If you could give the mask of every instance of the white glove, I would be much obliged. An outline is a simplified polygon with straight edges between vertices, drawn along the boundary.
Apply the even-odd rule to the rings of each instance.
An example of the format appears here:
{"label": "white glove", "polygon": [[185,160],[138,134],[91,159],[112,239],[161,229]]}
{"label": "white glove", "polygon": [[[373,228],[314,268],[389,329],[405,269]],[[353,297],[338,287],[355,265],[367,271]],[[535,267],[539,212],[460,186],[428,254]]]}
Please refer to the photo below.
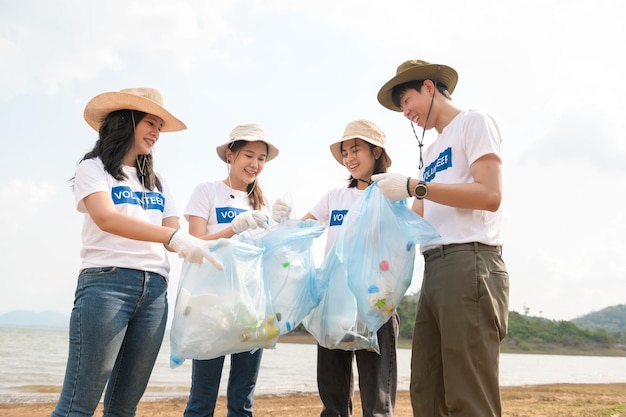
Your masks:
{"label": "white glove", "polygon": [[407,183],[411,179],[405,175],[394,173],[384,173],[382,174],[376,174],[371,177],[371,181],[377,181],[377,186],[384,195],[391,200],[396,201],[405,199],[410,197]]}
{"label": "white glove", "polygon": [[265,215],[261,212],[257,210],[243,212],[238,215],[232,220],[231,225],[232,228],[235,233],[238,234],[250,229],[265,228],[267,227],[267,219]]}
{"label": "white glove", "polygon": [[291,208],[288,202],[282,199],[277,199],[274,203],[272,207],[272,220],[277,223],[279,223],[290,214]]}
{"label": "white glove", "polygon": [[205,258],[219,270],[223,270],[223,265],[211,254],[210,250],[216,242],[206,241],[193,236],[179,229],[172,234],[172,236],[168,245],[178,253],[182,257],[190,262],[197,263],[203,263]]}

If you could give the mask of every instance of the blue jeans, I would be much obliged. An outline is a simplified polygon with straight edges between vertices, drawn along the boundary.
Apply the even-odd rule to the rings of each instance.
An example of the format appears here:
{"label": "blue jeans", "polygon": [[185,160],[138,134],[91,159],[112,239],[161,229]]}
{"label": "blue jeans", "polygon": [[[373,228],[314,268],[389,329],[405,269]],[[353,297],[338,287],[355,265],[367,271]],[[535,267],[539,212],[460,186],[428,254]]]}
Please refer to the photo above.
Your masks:
{"label": "blue jeans", "polygon": [[354,385],[353,380],[352,365],[355,357],[357,362],[362,411],[363,417],[393,417],[397,392],[397,343],[399,328],[399,315],[394,312],[387,322],[377,331],[380,353],[364,350],[348,351],[337,349],[331,350],[318,345],[317,373],[318,389],[323,406],[320,417],[352,417]]}
{"label": "blue jeans", "polygon": [[107,416],[124,417],[135,416],[137,405],[145,390],[162,342],[168,313],[166,278],[157,274],[136,270],[113,267],[86,268],[79,275],[69,330],[69,352],[63,388],[52,417],[93,416],[106,385],[103,414]]}
{"label": "blue jeans", "polygon": [[[227,417],[253,417],[253,398],[262,356],[262,349],[258,349],[254,353],[246,352],[231,354],[231,363],[227,391]],[[184,414],[185,417],[213,417],[219,389],[225,355],[217,358],[208,360],[192,360],[192,382],[190,394]]]}

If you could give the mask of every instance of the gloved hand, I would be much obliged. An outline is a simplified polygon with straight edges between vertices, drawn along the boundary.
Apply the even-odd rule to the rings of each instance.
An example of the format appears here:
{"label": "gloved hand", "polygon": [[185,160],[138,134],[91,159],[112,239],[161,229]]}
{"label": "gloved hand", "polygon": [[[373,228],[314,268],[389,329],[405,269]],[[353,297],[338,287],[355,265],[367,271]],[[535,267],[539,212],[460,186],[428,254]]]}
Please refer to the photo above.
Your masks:
{"label": "gloved hand", "polygon": [[290,214],[291,208],[288,202],[282,199],[277,199],[274,203],[272,207],[272,220],[277,223],[279,223]]}
{"label": "gloved hand", "polygon": [[197,263],[203,263],[205,259],[212,263],[219,271],[223,270],[223,265],[211,254],[210,249],[214,246],[215,242],[203,240],[193,236],[188,233],[181,230],[177,229],[172,236],[168,245],[178,253],[182,257],[190,262]]}
{"label": "gloved hand", "polygon": [[232,228],[235,233],[238,234],[250,229],[265,228],[267,227],[267,219],[265,215],[261,212],[257,210],[243,212],[238,215],[232,220],[231,225]]}
{"label": "gloved hand", "polygon": [[383,194],[384,195],[391,200],[396,201],[410,197],[407,183],[410,178],[404,175],[395,173],[384,173],[382,174],[376,174],[371,177],[371,181],[378,181],[377,185]]}

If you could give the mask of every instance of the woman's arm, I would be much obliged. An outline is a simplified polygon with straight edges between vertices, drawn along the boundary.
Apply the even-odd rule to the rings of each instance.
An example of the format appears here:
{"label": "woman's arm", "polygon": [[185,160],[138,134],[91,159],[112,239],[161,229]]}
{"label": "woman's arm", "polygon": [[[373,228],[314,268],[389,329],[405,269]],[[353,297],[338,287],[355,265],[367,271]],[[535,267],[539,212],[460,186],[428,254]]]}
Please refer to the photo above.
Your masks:
{"label": "woman's arm", "polygon": [[130,239],[152,242],[159,242],[165,244],[169,242],[172,235],[177,228],[178,222],[176,218],[175,223],[168,219],[168,226],[156,225],[120,212],[116,210],[109,194],[105,192],[95,192],[83,198],[83,202],[87,211],[98,227],[102,230],[112,234]]}

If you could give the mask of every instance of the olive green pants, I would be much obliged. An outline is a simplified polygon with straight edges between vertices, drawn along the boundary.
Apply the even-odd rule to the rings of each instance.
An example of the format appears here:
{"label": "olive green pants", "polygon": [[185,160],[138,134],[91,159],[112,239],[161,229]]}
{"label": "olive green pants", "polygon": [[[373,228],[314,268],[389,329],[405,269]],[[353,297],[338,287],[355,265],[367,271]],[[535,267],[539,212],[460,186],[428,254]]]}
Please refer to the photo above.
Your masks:
{"label": "olive green pants", "polygon": [[484,417],[501,415],[501,406],[499,380],[499,365],[500,343],[507,333],[509,278],[501,254],[501,248],[477,243],[447,245],[424,252],[425,266],[423,280],[419,298],[412,343],[411,373],[410,392],[414,416],[432,417],[439,416],[461,416]]}

